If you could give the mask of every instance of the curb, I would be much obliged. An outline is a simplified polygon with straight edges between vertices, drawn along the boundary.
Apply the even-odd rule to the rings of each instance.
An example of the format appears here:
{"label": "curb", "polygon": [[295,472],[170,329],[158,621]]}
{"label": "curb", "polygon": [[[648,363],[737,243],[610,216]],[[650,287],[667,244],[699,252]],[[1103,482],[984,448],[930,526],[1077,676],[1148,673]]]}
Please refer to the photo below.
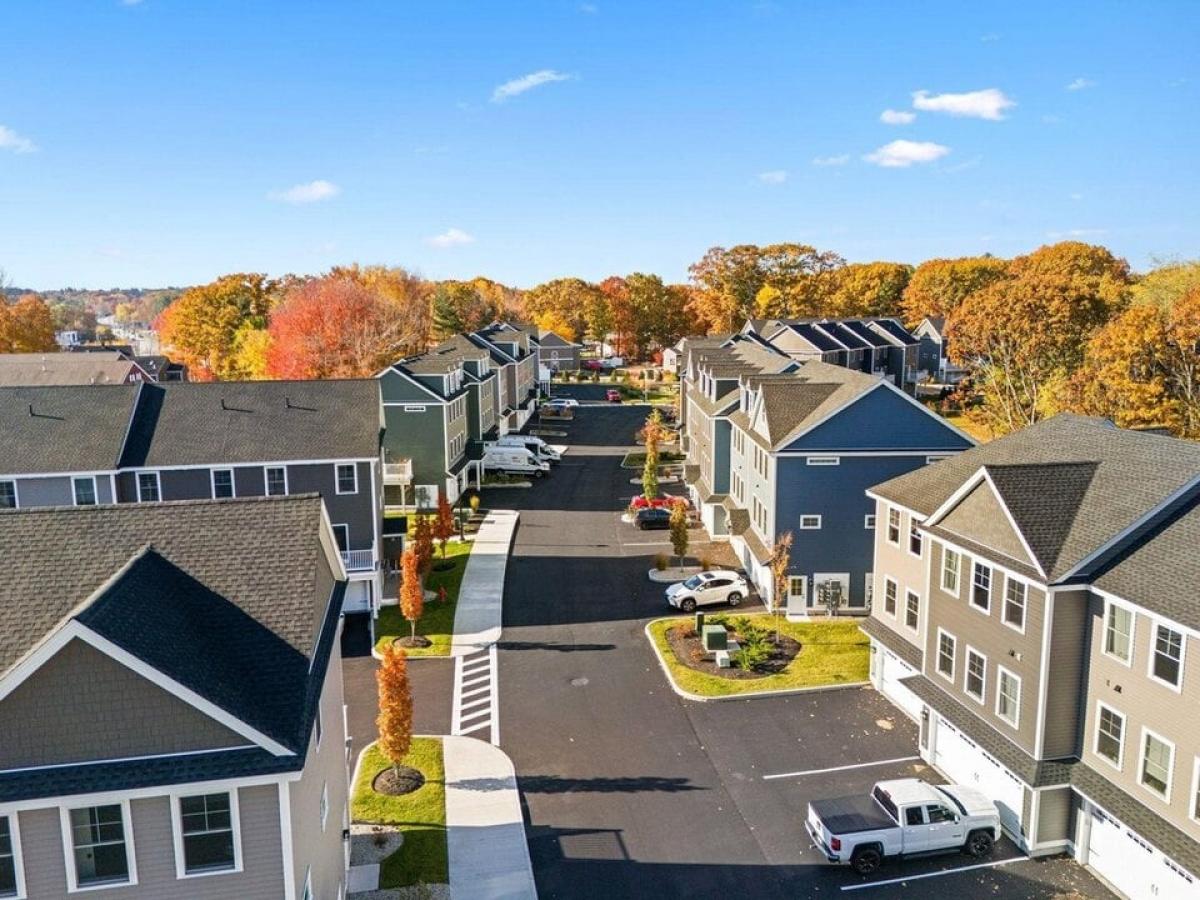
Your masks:
{"label": "curb", "polygon": [[520,489],[532,487],[532,482],[527,482],[515,483],[491,484],[484,483],[479,490],[510,489]]}
{"label": "curb", "polygon": [[672,575],[662,577],[670,570],[660,571],[656,569],[652,569],[648,571],[648,578],[652,583],[661,584],[674,584],[683,582],[689,577],[703,571],[702,567],[698,566],[689,566],[681,567],[686,571],[681,573],[677,567],[674,568],[679,577]]}
{"label": "curb", "polygon": [[673,692],[685,699],[697,702],[719,702],[804,694],[858,688],[872,685],[869,680],[858,682],[797,688],[746,692],[726,695],[708,696],[692,693],[681,688],[676,682],[665,659],[659,649],[650,630],[650,626],[660,621],[677,621],[686,618],[681,616],[666,616],[651,620],[644,626],[644,633]]}

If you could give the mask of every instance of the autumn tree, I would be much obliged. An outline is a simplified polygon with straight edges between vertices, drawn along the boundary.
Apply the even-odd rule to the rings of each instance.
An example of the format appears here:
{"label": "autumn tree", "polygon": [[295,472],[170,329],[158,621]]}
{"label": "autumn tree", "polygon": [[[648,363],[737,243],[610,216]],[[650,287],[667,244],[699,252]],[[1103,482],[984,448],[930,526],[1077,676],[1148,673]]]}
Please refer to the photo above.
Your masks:
{"label": "autumn tree", "polygon": [[407,660],[404,650],[385,643],[380,664],[376,670],[376,675],[379,712],[376,721],[378,736],[377,745],[382,753],[392,764],[393,772],[397,774],[411,747],[413,724],[413,705],[407,670]]}
{"label": "autumn tree", "polygon": [[58,349],[55,339],[55,326],[54,317],[48,305],[38,295],[28,294],[11,304],[0,294],[0,353],[16,353],[51,352]]}
{"label": "autumn tree", "polygon": [[431,310],[431,336],[433,340],[440,341],[464,332],[464,323],[448,284],[442,284],[436,288],[433,296]]}
{"label": "autumn tree", "polygon": [[[587,332],[597,339],[603,339],[604,334],[597,334],[590,328],[596,305],[606,305],[604,294],[597,286],[577,278],[559,278],[538,285],[525,293],[524,302],[528,313],[539,326],[567,336],[560,328],[565,323],[576,337]],[[556,322],[558,326],[553,325],[546,322]]]}
{"label": "autumn tree", "polygon": [[233,347],[233,357],[230,368],[233,377],[245,380],[260,380],[268,378],[268,357],[272,342],[270,331],[251,327],[247,325],[236,331]]}
{"label": "autumn tree", "polygon": [[448,498],[444,491],[439,491],[438,498],[437,511],[432,530],[433,536],[439,543],[442,559],[445,560],[448,542],[455,532],[455,527],[453,511]]}
{"label": "autumn tree", "polygon": [[689,536],[687,510],[687,503],[680,497],[672,503],[669,525],[672,547],[682,569],[689,547]]}
{"label": "autumn tree", "polygon": [[416,644],[415,630],[417,621],[422,617],[424,605],[424,591],[420,566],[420,562],[414,549],[410,548],[403,553],[401,559],[401,581],[399,597],[399,604],[402,616],[411,624],[410,644]]}
{"label": "autumn tree", "polygon": [[820,315],[835,317],[900,316],[902,297],[913,271],[912,267],[906,264],[883,262],[849,264],[828,273],[826,291],[820,302]]}
{"label": "autumn tree", "polygon": [[785,600],[788,595],[791,548],[793,544],[793,534],[789,531],[779,536],[774,543],[768,565],[772,580],[772,600],[771,607],[775,623],[775,640],[778,644],[780,631],[780,621],[785,609]]}
{"label": "autumn tree", "polygon": [[914,328],[926,317],[945,318],[952,314],[968,296],[1005,277],[1008,266],[1008,261],[988,256],[951,259],[936,259],[923,262],[912,271],[901,300],[901,310],[905,323]]}
{"label": "autumn tree", "polygon": [[419,277],[399,267],[371,266],[361,267],[356,264],[332,269],[328,275],[332,278],[347,278],[358,283],[377,297],[386,311],[395,333],[394,339],[400,351],[396,358],[422,352],[428,347],[430,332],[430,307],[434,286]]}
{"label": "autumn tree", "polygon": [[634,313],[625,279],[617,276],[612,276],[599,283],[598,287],[605,297],[608,316],[609,329],[605,336],[610,333],[613,335],[616,355],[629,355],[632,337],[635,328]]}
{"label": "autumn tree", "polygon": [[159,315],[156,324],[163,346],[174,358],[188,366],[189,376],[198,381],[238,377],[235,345],[239,331],[245,328],[264,329],[277,298],[277,283],[262,273],[225,275],[211,283],[189,289]]}
{"label": "autumn tree", "polygon": [[654,408],[647,417],[642,428],[638,432],[636,436],[646,447],[647,452],[658,452],[659,445],[667,439],[667,430],[659,409]]}
{"label": "autumn tree", "polygon": [[1131,305],[1149,305],[1168,312],[1183,297],[1193,289],[1200,287],[1200,261],[1171,261],[1156,265],[1151,271],[1139,278],[1131,289]]}
{"label": "autumn tree", "polygon": [[659,493],[659,485],[657,469],[659,456],[657,448],[647,447],[642,476],[643,497],[648,501],[657,498]]}
{"label": "autumn tree", "polygon": [[419,571],[423,573],[427,571],[432,560],[434,549],[433,544],[433,528],[428,516],[417,514],[414,528],[413,543],[413,549],[417,557]]}
{"label": "autumn tree", "polygon": [[432,337],[436,340],[443,340],[454,335],[479,330],[495,320],[500,310],[496,304],[481,294],[471,282],[445,281],[436,286],[433,297],[431,315]]}
{"label": "autumn tree", "polygon": [[974,412],[995,434],[1002,435],[1040,420],[1061,408],[1069,379],[1080,364],[1089,338],[1128,302],[1129,265],[1104,248],[1071,241],[1047,246],[1010,262],[1003,278],[969,295],[947,320],[947,335],[953,361],[972,370],[968,391],[983,404]]}

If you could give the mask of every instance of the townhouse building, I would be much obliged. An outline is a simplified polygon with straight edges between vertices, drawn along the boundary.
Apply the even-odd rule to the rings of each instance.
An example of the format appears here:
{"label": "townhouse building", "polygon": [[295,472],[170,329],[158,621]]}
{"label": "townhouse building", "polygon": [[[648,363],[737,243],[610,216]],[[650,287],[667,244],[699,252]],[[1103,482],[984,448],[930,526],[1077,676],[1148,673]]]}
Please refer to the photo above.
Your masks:
{"label": "townhouse building", "polygon": [[45,353],[0,353],[0,386],[123,384],[157,380],[157,376],[133,358],[117,351],[91,353],[69,352]]}
{"label": "townhouse building", "polygon": [[327,508],[342,561],[349,574],[345,611],[377,611],[381,593],[383,484],[380,445],[383,421],[378,382],[367,379],[326,381],[181,383],[0,388],[0,508],[96,505],[319,493]]}
{"label": "townhouse building", "polygon": [[923,377],[928,377],[938,382],[948,384],[958,383],[966,374],[966,369],[952,362],[949,357],[945,323],[945,319],[941,317],[926,317],[911,331],[918,342],[918,372]]}
{"label": "townhouse building", "polygon": [[771,347],[797,360],[806,361],[815,360],[889,378],[898,388],[911,389],[917,380],[920,341],[896,319],[885,317],[850,319],[812,318],[772,319],[750,319],[743,325],[742,334],[756,337]]}
{"label": "townhouse building", "polygon": [[501,434],[518,431],[525,427],[535,410],[538,387],[538,358],[535,345],[528,333],[505,323],[494,323],[486,328],[466,335],[467,340],[488,351],[500,376],[500,404],[498,412],[499,429]]}
{"label": "townhouse building", "polygon": [[571,341],[551,330],[531,325],[501,321],[492,326],[500,331],[511,330],[525,333],[536,353],[538,368],[548,373],[563,371],[576,371],[580,368],[582,343]]}
{"label": "townhouse building", "polygon": [[461,362],[467,396],[467,426],[468,456],[474,460],[482,456],[482,442],[495,440],[499,433],[499,416],[501,384],[499,373],[493,365],[490,354],[486,349],[476,346],[463,335],[456,335],[441,343],[426,355],[450,359]]}
{"label": "townhouse building", "polygon": [[1200,895],[1200,685],[1200,568],[1200,446],[1192,442],[1118,429],[1105,420],[1062,414],[1012,435],[876,486],[875,603],[863,627],[872,640],[871,681],[920,725],[920,754],[953,781],[977,785],[999,804],[1004,829],[1031,854],[1068,851],[1127,897],[1184,898]]}
{"label": "townhouse building", "polygon": [[204,900],[234,897],[268,900],[345,896],[348,852],[348,772],[340,650],[340,614],[347,578],[321,498],[315,495],[0,510],[0,551],[7,561],[0,621],[0,895],[5,897],[56,900],[94,891],[117,900]]}

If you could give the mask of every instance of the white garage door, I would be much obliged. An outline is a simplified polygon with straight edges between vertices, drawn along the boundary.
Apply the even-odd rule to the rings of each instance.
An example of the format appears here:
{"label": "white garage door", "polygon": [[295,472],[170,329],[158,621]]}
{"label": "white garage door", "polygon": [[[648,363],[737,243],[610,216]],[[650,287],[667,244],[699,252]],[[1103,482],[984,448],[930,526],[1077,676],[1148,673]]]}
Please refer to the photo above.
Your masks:
{"label": "white garage door", "polygon": [[352,581],[347,584],[343,605],[343,613],[370,612],[370,581]]}
{"label": "white garage door", "polygon": [[938,717],[934,740],[933,764],[952,782],[976,787],[997,804],[1002,826],[1015,838],[1019,838],[1023,805],[1023,786],[1017,778],[953,726]]}
{"label": "white garage door", "polygon": [[900,679],[913,675],[914,670],[890,651],[880,646],[882,666],[881,679],[882,693],[898,706],[914,720],[919,720],[923,702],[908,687],[900,683]]}
{"label": "white garage door", "polygon": [[1167,860],[1165,856],[1118,821],[1095,807],[1092,812],[1088,854],[1088,864],[1109,883],[1130,898],[1154,898],[1158,900],[1196,900],[1200,895],[1200,888],[1191,877]]}

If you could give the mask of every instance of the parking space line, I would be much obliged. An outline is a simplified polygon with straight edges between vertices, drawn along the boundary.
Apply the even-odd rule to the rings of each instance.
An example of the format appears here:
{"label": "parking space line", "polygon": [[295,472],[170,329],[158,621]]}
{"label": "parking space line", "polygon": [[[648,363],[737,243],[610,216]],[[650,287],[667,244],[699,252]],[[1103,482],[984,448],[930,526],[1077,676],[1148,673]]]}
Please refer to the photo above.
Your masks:
{"label": "parking space line", "polygon": [[843,771],[893,764],[912,761],[921,759],[916,755],[906,757],[827,768],[807,770],[767,775],[762,776],[763,780],[770,780],[786,778],[799,777]]}
{"label": "parking space line", "polygon": [[938,871],[866,883],[842,886],[840,890],[844,892],[866,889],[955,874],[975,870],[1000,866],[1022,861],[1029,858],[1021,856],[1008,859],[994,861]]}

